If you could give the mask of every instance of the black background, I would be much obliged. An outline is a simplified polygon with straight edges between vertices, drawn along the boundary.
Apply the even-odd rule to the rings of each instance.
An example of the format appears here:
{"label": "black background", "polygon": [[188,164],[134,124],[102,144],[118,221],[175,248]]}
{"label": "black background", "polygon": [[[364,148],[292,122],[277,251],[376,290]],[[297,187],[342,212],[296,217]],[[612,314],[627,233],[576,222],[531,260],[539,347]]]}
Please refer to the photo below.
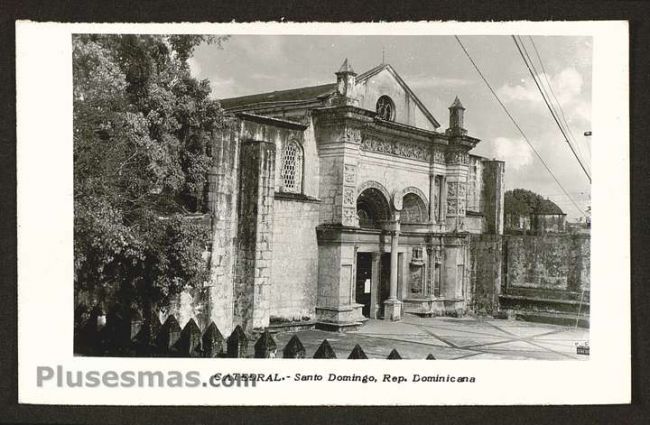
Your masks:
{"label": "black background", "polygon": [[[650,424],[648,404],[648,321],[649,311],[646,259],[650,258],[647,222],[648,208],[648,141],[650,71],[649,62],[650,2],[608,1],[402,1],[398,0],[369,2],[347,1],[231,1],[151,1],[147,0],[61,1],[24,1],[0,0],[0,181],[3,190],[0,195],[0,377],[0,423],[177,424],[247,423],[346,424],[378,423],[475,424]],[[632,285],[632,404],[616,406],[424,407],[124,407],[34,406],[17,404],[16,208],[15,49],[15,19],[70,22],[177,22],[324,21],[328,22],[351,21],[456,20],[460,21],[551,20],[628,20],[630,24],[630,142]],[[504,396],[521,390],[506,385],[493,389]],[[48,208],[44,205],[42,213],[47,214]]]}

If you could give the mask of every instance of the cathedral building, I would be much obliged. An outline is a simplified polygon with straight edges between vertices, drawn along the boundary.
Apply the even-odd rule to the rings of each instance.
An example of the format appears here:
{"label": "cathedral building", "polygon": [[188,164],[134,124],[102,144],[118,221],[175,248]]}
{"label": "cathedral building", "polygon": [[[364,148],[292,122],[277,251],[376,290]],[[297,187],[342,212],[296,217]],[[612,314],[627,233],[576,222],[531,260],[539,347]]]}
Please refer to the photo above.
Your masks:
{"label": "cathedral building", "polygon": [[337,330],[356,329],[369,318],[397,321],[407,314],[460,316],[470,309],[473,293],[470,243],[473,234],[503,234],[504,163],[470,154],[479,141],[464,128],[465,108],[458,98],[451,100],[447,130],[436,119],[390,64],[383,64],[358,75],[346,59],[329,84],[220,100],[230,119],[212,146],[214,165],[209,174],[208,204],[212,218],[211,275],[207,287],[207,314],[225,334],[239,323],[247,330],[260,329],[275,323],[311,322],[321,329]]}

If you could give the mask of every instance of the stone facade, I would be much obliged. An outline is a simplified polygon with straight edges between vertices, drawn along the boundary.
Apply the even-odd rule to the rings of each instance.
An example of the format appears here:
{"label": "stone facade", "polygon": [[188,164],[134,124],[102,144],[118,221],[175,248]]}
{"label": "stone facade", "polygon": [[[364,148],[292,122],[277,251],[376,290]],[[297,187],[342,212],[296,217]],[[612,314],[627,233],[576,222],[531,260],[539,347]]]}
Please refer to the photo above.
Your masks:
{"label": "stone facade", "polygon": [[238,324],[248,330],[265,328],[272,322],[315,321],[320,328],[342,330],[361,326],[366,318],[400,319],[404,313],[435,315],[463,315],[472,305],[476,254],[471,235],[503,233],[503,162],[493,161],[469,154],[479,141],[463,129],[465,109],[457,98],[449,109],[449,128],[445,131],[390,65],[381,65],[358,76],[347,61],[336,74],[337,83],[225,100],[221,103],[232,118],[215,140],[213,151],[214,166],[209,177],[209,205],[213,223],[210,281],[206,283],[207,315],[226,334]]}

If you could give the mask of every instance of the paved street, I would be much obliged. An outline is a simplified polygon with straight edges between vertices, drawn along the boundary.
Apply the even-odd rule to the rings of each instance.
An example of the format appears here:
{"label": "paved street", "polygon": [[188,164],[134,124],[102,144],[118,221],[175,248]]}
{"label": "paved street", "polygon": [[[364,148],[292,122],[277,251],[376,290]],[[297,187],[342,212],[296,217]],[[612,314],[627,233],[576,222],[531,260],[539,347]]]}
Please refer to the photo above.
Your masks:
{"label": "paved street", "polygon": [[[527,359],[550,360],[587,360],[588,356],[576,354],[576,342],[584,342],[588,340],[590,330],[586,329],[519,321],[469,318],[423,318],[407,315],[401,322],[389,322],[378,320],[369,320],[359,331],[344,333],[337,333],[314,330],[308,330],[296,332],[305,347],[307,356],[311,358],[324,338],[328,340],[339,359],[347,357],[355,344],[359,344],[369,358],[385,358],[394,347],[404,359],[424,359],[430,352],[437,359],[507,359],[514,360]],[[294,333],[280,333],[275,336],[280,351]]]}

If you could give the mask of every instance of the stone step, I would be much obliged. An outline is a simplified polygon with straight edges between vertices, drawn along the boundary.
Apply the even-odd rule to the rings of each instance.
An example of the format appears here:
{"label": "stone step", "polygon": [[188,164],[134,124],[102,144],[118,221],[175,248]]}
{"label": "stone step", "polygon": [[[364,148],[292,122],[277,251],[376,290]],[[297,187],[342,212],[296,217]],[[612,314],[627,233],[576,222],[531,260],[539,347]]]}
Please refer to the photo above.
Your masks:
{"label": "stone step", "polygon": [[314,329],[318,323],[314,320],[309,320],[307,321],[292,321],[270,324],[267,329],[272,333],[285,332],[296,332],[301,330],[305,330]]}
{"label": "stone step", "polygon": [[530,322],[551,324],[563,326],[569,326],[573,327],[577,325],[582,328],[589,328],[590,325],[589,320],[589,315],[581,315],[566,313],[538,312],[517,311],[514,313],[514,317],[518,320]]}
{"label": "stone step", "polygon": [[549,313],[553,314],[558,313],[576,315],[582,315],[589,312],[590,306],[589,302],[562,299],[544,298],[522,296],[500,295],[499,300],[500,307],[504,310],[523,311],[534,313]]}

